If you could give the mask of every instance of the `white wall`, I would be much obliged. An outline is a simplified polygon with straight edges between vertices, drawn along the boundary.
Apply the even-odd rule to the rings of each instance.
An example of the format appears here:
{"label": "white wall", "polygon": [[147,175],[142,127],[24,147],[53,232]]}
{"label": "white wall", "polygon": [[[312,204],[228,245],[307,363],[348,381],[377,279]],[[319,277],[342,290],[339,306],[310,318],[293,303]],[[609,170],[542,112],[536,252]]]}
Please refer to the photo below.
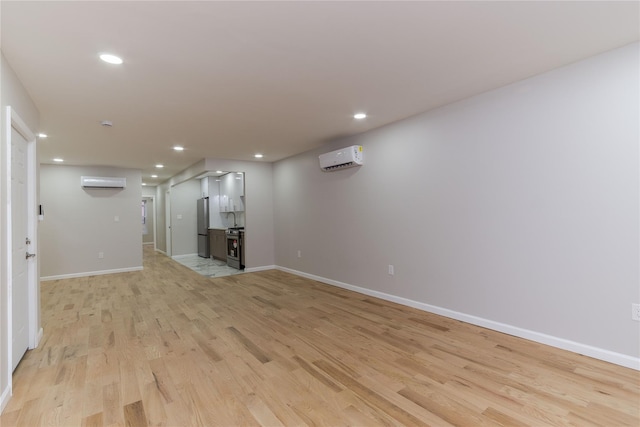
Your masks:
{"label": "white wall", "polygon": [[141,189],[141,193],[143,197],[155,197],[156,195],[156,187],[154,186],[142,186]]}
{"label": "white wall", "polygon": [[[80,276],[110,272],[129,271],[142,268],[141,221],[140,203],[142,198],[141,185],[141,174],[139,170],[103,167],[66,166],[60,165],[41,165],[41,201],[45,214],[44,221],[40,222],[41,250],[41,275],[43,279]],[[125,189],[85,189],[81,187],[80,180],[82,175],[126,177],[127,185]],[[101,252],[105,255],[101,260],[97,255]]]}
{"label": "white wall", "polygon": [[201,184],[199,180],[190,180],[172,187],[171,192],[171,206],[172,256],[176,256],[192,254],[197,254],[197,200],[202,197],[201,190]]}
{"label": "white wall", "polygon": [[[6,135],[6,129],[10,130],[11,124],[6,122],[6,107],[10,105],[33,132],[39,132],[39,112],[6,59],[0,51],[0,110],[1,114],[0,125],[1,142],[0,147],[0,189],[0,216],[0,410],[7,402],[9,397],[11,382],[11,371],[10,356],[8,352],[9,336],[9,323],[8,315],[9,311],[7,267],[6,263],[8,227],[6,212],[8,204],[5,189],[8,184],[6,177],[7,173],[6,166],[7,159],[5,149],[7,144]],[[40,330],[40,316],[38,307],[37,323]],[[41,299],[38,286],[37,300]]]}
{"label": "white wall", "polygon": [[[339,282],[471,321],[639,368],[640,324],[631,320],[629,304],[640,302],[638,237],[639,199],[639,88],[638,43],[463,101],[279,162],[274,165],[276,260],[279,266]],[[332,173],[320,172],[317,154],[353,144],[364,145],[365,166]],[[395,276],[388,275],[388,264],[395,265]]]}

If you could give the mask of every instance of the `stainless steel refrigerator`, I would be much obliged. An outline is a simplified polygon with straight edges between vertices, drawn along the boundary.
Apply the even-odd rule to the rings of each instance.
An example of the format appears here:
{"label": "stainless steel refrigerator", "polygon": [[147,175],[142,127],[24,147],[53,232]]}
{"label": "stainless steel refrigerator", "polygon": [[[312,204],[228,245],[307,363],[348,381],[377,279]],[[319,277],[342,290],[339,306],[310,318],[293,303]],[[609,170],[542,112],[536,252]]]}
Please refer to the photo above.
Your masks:
{"label": "stainless steel refrigerator", "polygon": [[208,232],[209,226],[209,198],[205,197],[197,200],[197,233],[198,253],[199,257],[210,258],[210,252]]}

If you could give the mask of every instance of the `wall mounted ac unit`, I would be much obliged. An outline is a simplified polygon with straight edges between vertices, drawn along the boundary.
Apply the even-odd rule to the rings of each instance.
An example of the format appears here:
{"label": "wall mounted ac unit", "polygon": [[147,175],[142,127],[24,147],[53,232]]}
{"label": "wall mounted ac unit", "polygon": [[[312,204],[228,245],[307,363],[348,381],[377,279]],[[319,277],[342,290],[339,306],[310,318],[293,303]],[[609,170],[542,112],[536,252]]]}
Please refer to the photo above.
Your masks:
{"label": "wall mounted ac unit", "polygon": [[126,178],[120,177],[103,177],[81,176],[81,186],[84,188],[101,188],[105,189],[112,188],[126,188]]}
{"label": "wall mounted ac unit", "polygon": [[363,146],[355,145],[349,147],[323,154],[319,156],[320,167],[321,167],[323,171],[333,171],[363,165]]}

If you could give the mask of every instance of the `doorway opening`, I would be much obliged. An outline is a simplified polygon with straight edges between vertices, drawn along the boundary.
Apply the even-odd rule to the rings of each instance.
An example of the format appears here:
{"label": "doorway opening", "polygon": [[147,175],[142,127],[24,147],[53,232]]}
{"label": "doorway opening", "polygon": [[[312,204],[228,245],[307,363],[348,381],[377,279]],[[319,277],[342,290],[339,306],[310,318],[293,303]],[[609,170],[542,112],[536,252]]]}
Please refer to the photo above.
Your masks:
{"label": "doorway opening", "polygon": [[156,230],[155,223],[156,225],[155,198],[152,196],[143,196],[141,203],[142,243],[144,245],[153,245],[156,249]]}

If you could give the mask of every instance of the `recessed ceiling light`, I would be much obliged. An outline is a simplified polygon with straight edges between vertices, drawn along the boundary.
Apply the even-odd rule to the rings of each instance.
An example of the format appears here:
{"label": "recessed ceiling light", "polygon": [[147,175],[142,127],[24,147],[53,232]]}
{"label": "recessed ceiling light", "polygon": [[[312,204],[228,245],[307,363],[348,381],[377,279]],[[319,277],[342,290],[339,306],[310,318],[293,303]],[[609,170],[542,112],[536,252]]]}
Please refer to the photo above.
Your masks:
{"label": "recessed ceiling light", "polygon": [[176,151],[183,151],[184,149],[184,147],[176,145],[177,146],[175,146],[172,148]]}
{"label": "recessed ceiling light", "polygon": [[110,64],[119,65],[123,63],[122,59],[114,55],[108,54],[100,54],[100,59]]}
{"label": "recessed ceiling light", "polygon": [[113,126],[113,122],[109,120],[103,120],[102,122],[101,120],[101,125],[105,127],[111,127]]}
{"label": "recessed ceiling light", "polygon": [[65,160],[61,158],[53,158],[52,160],[55,162],[62,162]]}
{"label": "recessed ceiling light", "polygon": [[154,174],[150,176],[153,178],[157,178],[159,176],[155,174]]}
{"label": "recessed ceiling light", "polygon": [[147,185],[144,181],[142,184],[142,186],[146,186]]}
{"label": "recessed ceiling light", "polygon": [[162,164],[156,164],[155,167],[158,168],[162,168],[165,166]]}
{"label": "recessed ceiling light", "polygon": [[358,120],[360,120],[365,118],[368,116],[364,113],[355,113],[353,117]]}
{"label": "recessed ceiling light", "polygon": [[263,154],[258,153],[253,156],[256,158],[263,158]]}
{"label": "recessed ceiling light", "polygon": [[223,173],[223,171],[219,170],[217,170],[216,173]]}
{"label": "recessed ceiling light", "polygon": [[48,135],[44,133],[39,133],[37,136],[40,138],[47,138]]}

